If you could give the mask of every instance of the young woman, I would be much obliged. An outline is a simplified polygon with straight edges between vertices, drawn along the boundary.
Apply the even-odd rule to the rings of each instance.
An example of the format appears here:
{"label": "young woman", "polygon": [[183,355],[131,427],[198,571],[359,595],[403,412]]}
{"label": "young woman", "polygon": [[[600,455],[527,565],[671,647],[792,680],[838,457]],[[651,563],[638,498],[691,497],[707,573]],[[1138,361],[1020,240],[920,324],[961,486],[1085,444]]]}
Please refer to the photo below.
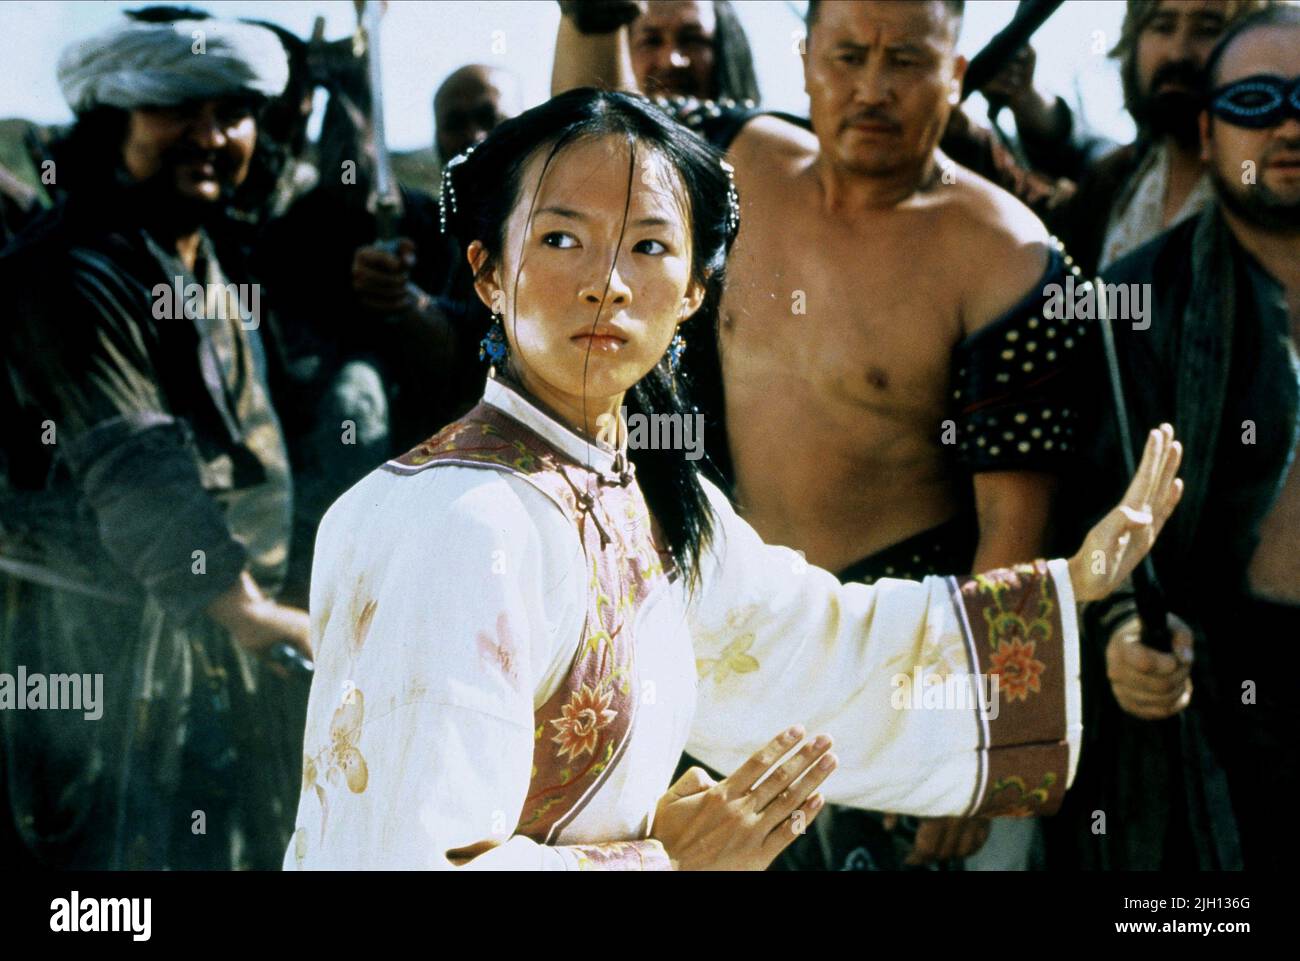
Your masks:
{"label": "young woman", "polygon": [[[817,813],[827,801],[919,815],[1038,814],[1057,805],[1076,764],[1080,725],[1075,604],[1104,596],[1136,566],[1179,497],[1179,448],[1167,427],[1153,433],[1126,502],[1091,533],[1078,556],[970,578],[845,585],[788,549],[764,545],[683,451],[629,443],[625,419],[690,415],[674,369],[679,327],[690,317],[708,335],[738,218],[734,189],[718,154],[642,100],[622,94],[578,89],[503,124],[444,178],[446,225],[465,244],[477,291],[496,321],[483,346],[496,362],[479,407],[408,454],[375,471],[334,504],[318,532],[310,609],[317,662],[306,732],[302,797],[286,868],[394,868],[765,867]],[[682,749],[733,775],[716,785],[698,768],[667,788]],[[998,679],[994,700],[961,696],[970,676]],[[801,721],[832,736],[803,743]]]}

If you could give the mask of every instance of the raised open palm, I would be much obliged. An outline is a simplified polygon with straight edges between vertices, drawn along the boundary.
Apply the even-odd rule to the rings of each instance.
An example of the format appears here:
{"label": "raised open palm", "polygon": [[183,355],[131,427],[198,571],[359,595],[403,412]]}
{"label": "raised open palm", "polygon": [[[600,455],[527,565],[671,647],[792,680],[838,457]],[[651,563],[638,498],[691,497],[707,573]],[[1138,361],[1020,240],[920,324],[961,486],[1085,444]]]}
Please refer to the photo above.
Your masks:
{"label": "raised open palm", "polygon": [[1088,533],[1080,550],[1069,562],[1071,578],[1078,602],[1098,600],[1110,594],[1122,584],[1152,548],[1159,533],[1181,497],[1184,483],[1176,476],[1181,461],[1182,445],[1175,440],[1172,425],[1164,424],[1148,435],[1142,459],[1123,499]]}

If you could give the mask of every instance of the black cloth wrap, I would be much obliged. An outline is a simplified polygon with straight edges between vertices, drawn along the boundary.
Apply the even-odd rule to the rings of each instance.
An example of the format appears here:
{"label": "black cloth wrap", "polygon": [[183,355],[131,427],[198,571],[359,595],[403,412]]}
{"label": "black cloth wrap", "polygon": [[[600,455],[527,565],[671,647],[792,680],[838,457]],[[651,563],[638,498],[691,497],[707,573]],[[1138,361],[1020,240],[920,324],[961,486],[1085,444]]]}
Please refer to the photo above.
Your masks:
{"label": "black cloth wrap", "polygon": [[841,582],[871,584],[883,577],[917,580],[934,575],[945,576],[969,573],[978,544],[979,531],[973,511],[964,511],[951,519],[880,550],[849,565],[836,574]]}
{"label": "black cloth wrap", "polygon": [[[1054,247],[1042,279],[1020,302],[999,319],[969,336],[954,350],[951,408],[957,431],[957,461],[972,473],[1005,470],[1027,470],[1061,473],[1074,458],[1078,369],[1086,341],[1097,333],[1089,321],[1044,318],[1045,290],[1051,284],[1059,285],[1068,301],[1065,279],[1071,272],[1063,254]],[[1082,283],[1076,274],[1076,289]]]}

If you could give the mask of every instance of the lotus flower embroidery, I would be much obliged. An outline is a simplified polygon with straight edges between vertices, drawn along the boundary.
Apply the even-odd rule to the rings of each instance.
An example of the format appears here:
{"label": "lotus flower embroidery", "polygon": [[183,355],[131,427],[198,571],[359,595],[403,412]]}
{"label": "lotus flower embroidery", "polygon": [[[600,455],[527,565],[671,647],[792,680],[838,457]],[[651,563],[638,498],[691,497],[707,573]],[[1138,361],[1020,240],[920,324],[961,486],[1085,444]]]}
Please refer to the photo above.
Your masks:
{"label": "lotus flower embroidery", "polygon": [[557,756],[564,757],[566,753],[571,762],[584,754],[594,754],[600,739],[600,731],[611,723],[617,716],[617,712],[608,708],[613,694],[612,688],[599,693],[584,683],[580,690],[573,693],[568,703],[562,706],[562,717],[550,722],[557,730],[557,734],[551,739],[560,746]]}

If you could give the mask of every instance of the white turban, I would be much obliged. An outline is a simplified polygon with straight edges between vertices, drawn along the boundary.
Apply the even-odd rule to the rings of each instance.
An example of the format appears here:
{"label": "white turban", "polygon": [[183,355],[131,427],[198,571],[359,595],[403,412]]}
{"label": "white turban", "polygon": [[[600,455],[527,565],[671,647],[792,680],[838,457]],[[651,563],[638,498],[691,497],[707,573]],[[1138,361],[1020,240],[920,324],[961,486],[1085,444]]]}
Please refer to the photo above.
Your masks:
{"label": "white turban", "polygon": [[77,114],[101,105],[130,109],[149,106],[172,106],[188,100],[205,99],[246,92],[275,97],[283,91],[288,79],[288,58],[276,34],[260,26],[211,18],[207,20],[181,20],[169,23],[123,22],[95,36],[74,43],[62,52],[58,66],[58,78],[64,97]]}

